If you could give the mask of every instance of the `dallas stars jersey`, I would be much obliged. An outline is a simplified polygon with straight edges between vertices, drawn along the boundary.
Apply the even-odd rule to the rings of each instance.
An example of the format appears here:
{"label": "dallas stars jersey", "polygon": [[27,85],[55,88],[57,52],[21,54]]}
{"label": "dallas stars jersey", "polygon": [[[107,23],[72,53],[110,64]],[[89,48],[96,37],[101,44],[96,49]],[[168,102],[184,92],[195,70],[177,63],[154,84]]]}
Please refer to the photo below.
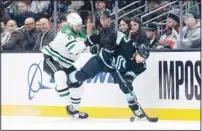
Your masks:
{"label": "dallas stars jersey", "polygon": [[[42,48],[41,52],[52,57],[54,60],[64,67],[67,68],[71,67],[73,63],[77,60],[79,56],[86,48],[84,41],[86,38],[86,37],[85,33],[80,30],[77,34],[72,31],[68,25],[66,26],[64,26],[58,33],[54,40],[47,45]],[[75,40],[79,38],[82,41]]]}

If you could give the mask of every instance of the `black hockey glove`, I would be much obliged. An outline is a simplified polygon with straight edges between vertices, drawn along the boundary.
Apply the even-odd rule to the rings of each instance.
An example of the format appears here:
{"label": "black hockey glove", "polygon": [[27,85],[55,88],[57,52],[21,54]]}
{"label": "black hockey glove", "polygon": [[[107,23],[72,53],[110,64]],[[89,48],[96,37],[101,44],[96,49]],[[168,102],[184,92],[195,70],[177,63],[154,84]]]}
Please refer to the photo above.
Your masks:
{"label": "black hockey glove", "polygon": [[130,80],[132,83],[134,80],[134,76],[127,74],[124,75],[124,80]]}
{"label": "black hockey glove", "polygon": [[133,91],[132,81],[129,79],[124,79],[125,83],[123,83],[120,85],[121,89],[124,93],[130,93],[128,92]]}
{"label": "black hockey glove", "polygon": [[98,54],[100,50],[100,48],[98,44],[94,45],[90,47],[90,52],[93,54]]}
{"label": "black hockey glove", "polygon": [[131,87],[132,85],[132,81],[129,79],[125,79],[126,84],[125,82],[126,86]]}
{"label": "black hockey glove", "polygon": [[100,35],[98,32],[97,34],[93,34],[93,35],[88,37],[85,42],[86,47],[87,46],[91,46],[90,47],[96,44],[100,43]]}

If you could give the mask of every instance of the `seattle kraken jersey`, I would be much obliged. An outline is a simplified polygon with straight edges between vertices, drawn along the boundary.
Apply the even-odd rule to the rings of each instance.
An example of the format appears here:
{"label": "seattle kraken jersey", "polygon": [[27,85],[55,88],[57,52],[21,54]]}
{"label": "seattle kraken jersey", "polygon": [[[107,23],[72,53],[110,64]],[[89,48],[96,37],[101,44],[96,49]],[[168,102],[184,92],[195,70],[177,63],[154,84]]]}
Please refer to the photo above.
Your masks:
{"label": "seattle kraken jersey", "polygon": [[111,61],[112,62],[113,62],[118,70],[122,73],[121,74],[133,76],[133,78],[134,78],[141,73],[146,70],[146,64],[145,62],[141,63],[136,63],[136,61],[130,59],[132,58],[134,53],[136,52],[137,48],[137,43],[136,43],[131,40],[126,38],[126,37],[123,33],[119,32],[117,34],[116,44],[117,44],[116,48],[112,51],[102,48],[99,54],[100,57],[107,67],[113,69]]}

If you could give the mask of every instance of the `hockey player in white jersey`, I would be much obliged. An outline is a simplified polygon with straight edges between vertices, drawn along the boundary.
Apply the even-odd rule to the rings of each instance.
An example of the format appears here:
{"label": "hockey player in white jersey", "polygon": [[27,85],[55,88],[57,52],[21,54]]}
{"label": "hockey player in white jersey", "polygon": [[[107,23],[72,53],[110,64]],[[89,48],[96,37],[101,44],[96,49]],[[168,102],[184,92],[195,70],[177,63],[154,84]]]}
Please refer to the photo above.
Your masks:
{"label": "hockey player in white jersey", "polygon": [[67,84],[67,76],[72,72],[76,70],[76,69],[73,65],[73,64],[77,59],[79,56],[86,48],[84,41],[86,37],[85,33],[81,31],[82,20],[80,16],[76,13],[70,13],[67,17],[67,25],[62,28],[58,33],[54,40],[48,44],[49,45],[43,47],[41,51],[44,55],[44,61],[43,65],[44,67],[44,71],[50,75],[55,80],[57,87],[56,85],[56,90],[59,94],[59,95],[64,101],[66,105],[66,110],[69,115],[74,117],[83,119],[88,118],[88,114],[83,112],[80,112],[78,108],[81,101],[81,95],[83,91],[82,83],[78,82],[70,85]]}

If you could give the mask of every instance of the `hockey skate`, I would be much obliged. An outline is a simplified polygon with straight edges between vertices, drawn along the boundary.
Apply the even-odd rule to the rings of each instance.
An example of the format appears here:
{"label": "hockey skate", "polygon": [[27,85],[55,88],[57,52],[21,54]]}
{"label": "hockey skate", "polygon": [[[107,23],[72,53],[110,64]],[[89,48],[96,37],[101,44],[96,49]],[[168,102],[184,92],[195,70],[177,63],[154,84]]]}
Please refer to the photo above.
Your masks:
{"label": "hockey skate", "polygon": [[69,115],[73,117],[73,118],[84,119],[88,118],[88,114],[84,112],[81,112],[77,110],[71,105],[70,106],[66,106],[66,110]]}
{"label": "hockey skate", "polygon": [[146,120],[147,120],[145,113],[141,110],[137,104],[131,106],[130,104],[129,107],[135,116],[136,119],[134,120],[141,120],[139,121]]}

